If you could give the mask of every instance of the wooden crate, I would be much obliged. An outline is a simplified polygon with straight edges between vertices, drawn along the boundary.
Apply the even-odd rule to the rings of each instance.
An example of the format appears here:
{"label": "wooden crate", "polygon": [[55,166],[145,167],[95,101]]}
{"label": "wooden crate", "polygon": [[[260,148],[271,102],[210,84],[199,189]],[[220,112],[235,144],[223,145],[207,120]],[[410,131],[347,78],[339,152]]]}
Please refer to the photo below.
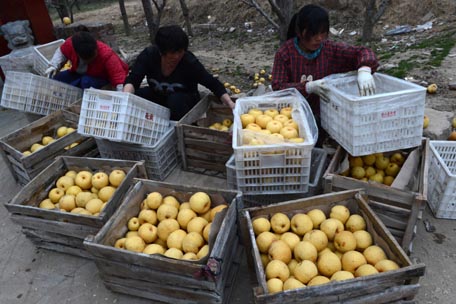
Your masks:
{"label": "wooden crate", "polygon": [[[19,184],[24,185],[40,173],[45,168],[53,162],[57,156],[75,156],[94,157],[98,155],[97,145],[94,139],[90,137],[85,137],[75,132],[62,137],[49,144],[43,148],[27,156],[23,155],[23,151],[28,150],[33,143],[40,142],[43,136],[51,136],[55,138],[57,129],[61,126],[77,128],[79,116],[77,114],[62,110],[60,110],[37,120],[24,127],[19,129],[0,139],[0,147],[3,151],[9,166],[14,176]],[[81,142],[76,146],[67,150],[64,148],[75,142]]]}
{"label": "wooden crate", "polygon": [[[259,207],[244,209],[240,215],[240,224],[243,242],[246,249],[250,270],[254,275],[256,279],[251,282],[255,285],[253,292],[256,303],[280,304],[309,303],[391,303],[412,300],[418,292],[420,278],[425,272],[425,264],[413,264],[389,231],[369,206],[368,198],[362,189],[326,194],[309,198],[279,203],[265,207]],[[370,232],[375,243],[383,248],[388,257],[398,263],[402,267],[396,270],[343,281],[339,281],[317,286],[312,286],[270,294],[267,289],[265,272],[263,268],[252,225],[252,219],[261,216],[269,216],[280,211],[290,216],[298,212],[307,212],[317,207],[329,215],[330,208],[337,204],[345,205],[353,213],[359,214],[365,219],[367,226],[366,230]]]}
{"label": "wooden crate", "polygon": [[[240,192],[178,185],[148,180],[138,180],[134,188],[130,191],[117,211],[100,231],[94,236],[87,237],[84,243],[87,249],[93,256],[101,277],[107,287],[113,291],[146,298],[156,301],[171,303],[229,303],[230,295],[243,251],[239,239],[237,225],[237,216],[238,210],[242,205],[242,197]],[[126,234],[128,220],[139,213],[141,203],[147,194],[156,191],[160,192],[163,196],[168,195],[176,196],[181,201],[188,200],[192,193],[199,191],[203,191],[209,194],[214,206],[224,202],[228,203],[229,207],[221,225],[207,262],[203,264],[187,261],[171,259],[160,255],[151,255],[114,248],[114,242]]]}
{"label": "wooden crate", "polygon": [[215,175],[220,174],[226,177],[226,169],[225,164],[233,153],[231,132],[220,131],[207,128],[215,122],[220,122],[224,119],[231,119],[233,122],[233,114],[230,108],[219,103],[214,95],[206,95],[179,121],[177,125],[178,145],[179,152],[182,160],[182,168],[187,171],[191,171],[211,175]]}
{"label": "wooden crate", "polygon": [[334,192],[342,190],[363,188],[366,192],[370,199],[369,203],[372,208],[408,254],[412,253],[413,247],[413,240],[416,234],[416,225],[418,221],[422,216],[422,210],[426,206],[428,185],[427,181],[429,146],[429,139],[422,139],[422,147],[419,147],[419,163],[414,170],[410,188],[403,190],[377,183],[372,183],[366,182],[336,174],[339,164],[346,155],[346,151],[339,146],[323,176],[324,193]]}
{"label": "wooden crate", "polygon": [[[9,202],[4,205],[9,212],[11,220],[21,226],[24,234],[38,247],[88,258],[92,257],[84,250],[83,241],[87,235],[95,234],[111,216],[117,208],[123,197],[131,185],[134,177],[147,177],[143,162],[89,158],[69,157],[59,157],[29,183]],[[70,170],[82,170],[110,172],[115,169],[123,169],[127,174],[124,180],[119,186],[110,200],[99,216],[91,216],[38,208],[39,203],[47,196],[50,189],[54,188],[56,180]]]}

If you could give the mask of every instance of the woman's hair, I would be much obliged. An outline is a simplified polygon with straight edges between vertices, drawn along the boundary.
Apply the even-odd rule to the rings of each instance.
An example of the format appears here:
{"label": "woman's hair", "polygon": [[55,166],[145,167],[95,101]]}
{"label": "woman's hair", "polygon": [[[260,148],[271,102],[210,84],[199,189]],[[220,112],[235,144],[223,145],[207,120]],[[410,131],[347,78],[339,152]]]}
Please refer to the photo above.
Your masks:
{"label": "woman's hair", "polygon": [[156,34],[155,38],[155,42],[161,54],[165,54],[170,51],[173,52],[181,50],[188,50],[189,40],[187,35],[180,26],[174,25],[169,26],[164,26],[159,28]]}
{"label": "woman's hair", "polygon": [[329,33],[329,16],[326,10],[319,6],[311,4],[302,7],[297,13],[293,15],[289,25],[287,35],[287,39],[293,38],[297,36],[297,33],[302,33],[305,29],[306,31],[304,39],[308,39],[320,33]]}
{"label": "woman's hair", "polygon": [[97,43],[95,39],[89,32],[83,31],[82,31],[75,33],[72,37],[72,43],[75,50],[79,57],[80,57],[85,60],[91,59],[95,54],[97,49]]}

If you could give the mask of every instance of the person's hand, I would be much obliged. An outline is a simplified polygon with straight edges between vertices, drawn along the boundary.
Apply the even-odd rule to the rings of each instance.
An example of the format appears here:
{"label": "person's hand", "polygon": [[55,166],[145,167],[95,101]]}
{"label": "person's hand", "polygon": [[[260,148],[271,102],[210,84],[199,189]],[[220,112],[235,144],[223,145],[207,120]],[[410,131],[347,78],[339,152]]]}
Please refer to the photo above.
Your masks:
{"label": "person's hand", "polygon": [[374,79],[371,73],[371,68],[365,66],[358,69],[358,79],[357,77],[359,93],[361,96],[365,96],[374,95],[375,93],[376,88],[375,84]]}
{"label": "person's hand", "polygon": [[323,99],[327,101],[329,100],[328,96],[329,92],[329,89],[325,82],[325,80],[321,79],[320,80],[310,81],[306,82],[305,88],[307,93],[311,94],[315,94],[319,95],[321,99]]}
{"label": "person's hand", "polygon": [[45,72],[45,76],[49,78],[52,78],[55,74],[57,70],[57,68],[53,66],[49,66],[46,70]]}

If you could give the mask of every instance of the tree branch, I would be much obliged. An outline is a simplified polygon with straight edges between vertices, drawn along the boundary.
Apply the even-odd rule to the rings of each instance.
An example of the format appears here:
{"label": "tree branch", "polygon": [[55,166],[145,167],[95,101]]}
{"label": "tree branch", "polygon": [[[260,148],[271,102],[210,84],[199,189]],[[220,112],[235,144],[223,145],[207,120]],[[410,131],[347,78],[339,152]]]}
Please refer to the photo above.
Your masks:
{"label": "tree branch", "polygon": [[280,29],[280,26],[272,19],[270,15],[267,14],[264,10],[258,3],[256,0],[249,0],[249,4],[257,9],[257,11],[267,19],[269,23],[271,23],[276,29]]}
{"label": "tree branch", "polygon": [[282,23],[286,22],[285,17],[283,13],[279,7],[278,6],[275,0],[268,0],[269,3],[273,12],[274,12]]}
{"label": "tree branch", "polygon": [[373,18],[373,23],[376,23],[384,13],[387,7],[390,3],[390,0],[383,0],[380,4],[378,9],[376,13]]}

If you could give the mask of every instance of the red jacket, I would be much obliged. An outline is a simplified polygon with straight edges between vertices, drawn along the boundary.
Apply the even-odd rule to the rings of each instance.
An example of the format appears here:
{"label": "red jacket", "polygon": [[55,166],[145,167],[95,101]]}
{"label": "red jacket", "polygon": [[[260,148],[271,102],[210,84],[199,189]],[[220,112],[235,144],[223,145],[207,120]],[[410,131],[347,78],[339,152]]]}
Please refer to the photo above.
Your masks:
{"label": "red jacket", "polygon": [[[129,68],[127,64],[121,60],[119,56],[107,45],[97,40],[97,56],[93,61],[89,63],[87,70],[86,75],[109,80],[112,86],[115,86],[119,84],[123,84],[128,73]],[[79,58],[73,47],[71,36],[61,45],[60,49],[62,53],[72,63],[71,71],[76,72],[79,62]]]}

